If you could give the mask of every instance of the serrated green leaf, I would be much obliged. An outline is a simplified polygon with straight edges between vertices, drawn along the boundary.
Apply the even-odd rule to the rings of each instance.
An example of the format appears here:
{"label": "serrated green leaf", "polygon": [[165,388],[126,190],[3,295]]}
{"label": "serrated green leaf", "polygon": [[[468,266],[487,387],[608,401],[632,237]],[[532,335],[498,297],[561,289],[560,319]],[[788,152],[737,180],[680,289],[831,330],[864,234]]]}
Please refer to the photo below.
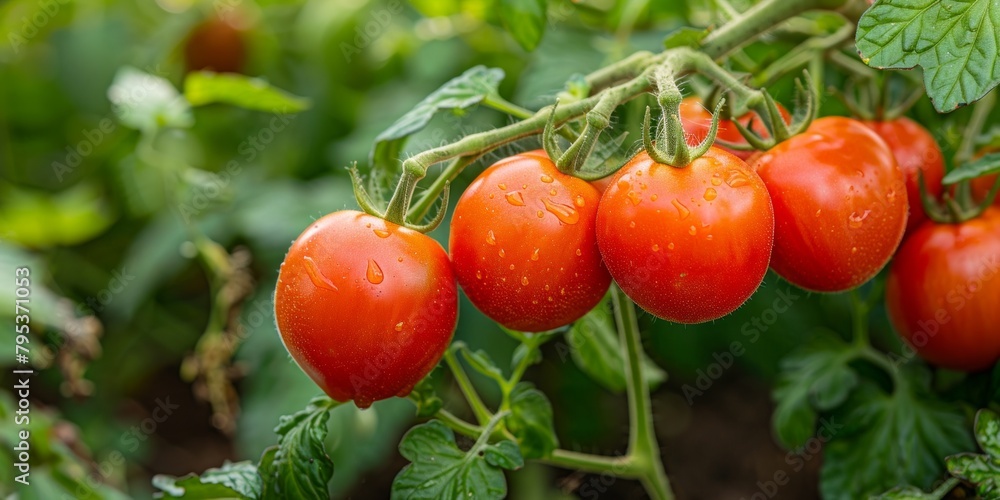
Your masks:
{"label": "serrated green leaf", "polygon": [[956,477],[976,485],[976,490],[982,498],[1000,498],[1000,461],[992,459],[988,456],[969,453],[964,453],[951,456],[946,459],[946,465],[949,472]]}
{"label": "serrated green leaf", "polygon": [[670,49],[680,47],[698,47],[703,39],[709,34],[708,30],[700,29],[689,27],[681,27],[671,32],[664,38],[663,42],[665,49]]}
{"label": "serrated green leaf", "polygon": [[507,428],[517,439],[521,454],[525,458],[540,458],[548,456],[558,445],[558,440],[555,434],[551,404],[545,395],[528,382],[519,382],[510,394],[510,406],[511,414],[505,418]]}
{"label": "serrated green leaf", "polygon": [[265,451],[258,466],[259,473],[263,480],[261,499],[296,498],[328,498],[327,485],[333,474],[334,465],[326,453],[324,441],[328,432],[326,424],[329,417],[329,411],[340,404],[324,395],[313,399],[306,408],[294,414],[281,417],[275,431],[280,436],[278,445]]}
{"label": "serrated green leaf", "polygon": [[200,475],[190,474],[179,478],[166,475],[155,475],[152,482],[154,486],[162,491],[161,498],[208,499],[228,498],[255,499],[261,498],[261,479],[254,464],[248,461],[232,463],[227,461],[222,467],[209,469]]}
{"label": "serrated green leaf", "polygon": [[429,418],[436,414],[443,406],[443,402],[438,396],[435,391],[429,375],[416,384],[409,397],[415,402],[417,408],[416,414],[417,418]]}
{"label": "serrated green leaf", "polygon": [[857,376],[847,364],[857,355],[851,346],[832,334],[820,333],[809,343],[782,360],[782,371],[775,388],[773,396],[777,404],[772,417],[772,423],[779,441],[789,450],[803,446],[814,434],[817,420],[817,410],[831,410],[842,404],[857,383]]}
{"label": "serrated green leaf", "polygon": [[868,381],[858,386],[846,403],[829,418],[843,427],[825,444],[820,486],[823,497],[830,499],[847,499],[862,498],[899,485],[911,485],[925,490],[943,474],[942,457],[970,449],[973,445],[963,414],[956,406],[928,397],[921,381],[927,369],[915,367],[903,371],[908,383],[888,394]]}
{"label": "serrated green leaf", "polygon": [[462,345],[460,349],[464,358],[474,370],[495,380],[500,382],[505,380],[503,373],[489,355],[489,354],[482,350],[473,351],[469,350],[467,346]]}
{"label": "serrated green leaf", "polygon": [[985,155],[977,159],[964,164],[946,174],[941,182],[947,185],[954,184],[964,180],[968,180],[987,175],[1000,173],[1000,152]]}
{"label": "serrated green leaf", "polygon": [[447,82],[425,98],[388,128],[376,137],[370,160],[374,169],[391,168],[398,168],[398,159],[405,139],[423,128],[437,112],[444,110],[462,110],[479,103],[486,97],[497,92],[498,85],[504,76],[503,70],[496,68],[489,68],[480,65],[467,70],[461,75]]}
{"label": "serrated green leaf", "polygon": [[988,409],[983,409],[977,413],[975,421],[975,434],[976,440],[980,448],[994,459],[1000,459],[1000,415]]}
{"label": "serrated green leaf", "polygon": [[205,71],[196,71],[188,74],[184,83],[184,94],[188,102],[193,106],[200,106],[215,103],[225,103],[247,109],[280,114],[297,113],[310,108],[310,101],[305,98],[293,95],[271,85],[262,79],[236,74]]}
{"label": "serrated green leaf", "polygon": [[127,127],[148,132],[161,127],[190,127],[194,122],[189,103],[170,82],[163,78],[145,73],[137,69],[125,66],[116,73],[112,84],[108,90],[108,97],[112,104],[118,120]]}
{"label": "serrated green leaf", "polygon": [[926,91],[938,112],[948,112],[979,99],[1000,82],[1000,4],[992,0],[941,1],[937,0],[879,0],[863,14],[859,22],[856,38],[857,47],[862,58],[869,66],[884,69],[909,69],[919,65],[923,68]]}
{"label": "serrated green leaf", "polygon": [[[575,363],[589,376],[608,390],[618,393],[624,392],[626,386],[624,361],[613,314],[606,299],[573,324],[566,334],[570,354]],[[653,389],[666,380],[667,374],[643,353],[642,364],[648,386]]]}
{"label": "serrated green leaf", "polygon": [[505,28],[523,49],[530,52],[536,48],[543,37],[547,20],[547,0],[500,0],[500,16]]}
{"label": "serrated green leaf", "polygon": [[482,440],[466,453],[457,447],[453,432],[441,422],[434,420],[427,423],[413,427],[403,438],[399,446],[400,453],[411,462],[396,477],[393,483],[391,498],[411,500],[450,498],[500,499],[506,496],[507,490],[505,478],[500,467],[512,470],[523,467],[523,460],[518,451],[517,445],[509,441],[492,444]]}

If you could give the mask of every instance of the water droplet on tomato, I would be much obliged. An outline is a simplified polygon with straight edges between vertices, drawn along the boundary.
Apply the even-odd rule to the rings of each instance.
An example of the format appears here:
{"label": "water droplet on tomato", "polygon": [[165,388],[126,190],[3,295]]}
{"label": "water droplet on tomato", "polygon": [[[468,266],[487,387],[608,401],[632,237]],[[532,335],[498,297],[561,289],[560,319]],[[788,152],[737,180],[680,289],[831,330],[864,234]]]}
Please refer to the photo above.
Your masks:
{"label": "water droplet on tomato", "polygon": [[398,263],[399,262],[403,262],[403,257],[401,256],[397,258]]}
{"label": "water droplet on tomato", "polygon": [[513,264],[512,263],[509,267],[510,270],[514,270],[515,269],[515,265]]}
{"label": "water droplet on tomato", "polygon": [[305,263],[306,269],[312,282],[317,288],[321,288],[337,292],[339,290],[330,279],[321,272],[316,263],[311,257],[305,256],[303,259]]}
{"label": "water droplet on tomato", "polygon": [[404,323],[405,322],[400,322],[395,325],[395,331],[399,332],[402,330]]}
{"label": "water droplet on tomato", "polygon": [[858,251],[857,247],[852,247],[851,251],[852,253],[852,254],[857,252]]}
{"label": "water droplet on tomato", "polygon": [[818,217],[820,217],[821,213],[821,209],[817,209],[816,213],[815,211],[815,216]]}
{"label": "water droplet on tomato", "polygon": [[678,199],[674,198],[671,203],[677,211],[679,220],[683,220],[687,218],[690,214],[690,210],[682,203]]}
{"label": "water droplet on tomato", "polygon": [[370,259],[368,263],[367,271],[366,276],[369,282],[373,284],[380,284],[384,279],[384,275],[380,267],[374,260]]}
{"label": "water droplet on tomato", "polygon": [[853,212],[849,217],[849,226],[853,228],[860,228],[863,224],[864,220],[867,218],[871,211],[872,210],[865,210],[860,216],[857,212]]}
{"label": "water droplet on tomato", "polygon": [[717,198],[717,191],[713,188],[707,188],[703,196],[706,201],[711,201]]}
{"label": "water droplet on tomato", "polygon": [[496,245],[496,240],[494,232],[492,230],[488,230],[487,234],[486,241],[489,245]]}
{"label": "water droplet on tomato", "polygon": [[653,194],[650,196],[650,200],[655,202],[658,198],[658,196],[657,194]]}
{"label": "water droplet on tomato", "polygon": [[546,210],[555,215],[561,222],[572,225],[577,223],[580,217],[579,212],[571,206],[553,202],[547,199],[543,199]]}
{"label": "water droplet on tomato", "polygon": [[502,190],[506,190],[507,188],[506,184],[504,183],[499,183],[498,186],[499,189]]}
{"label": "water droplet on tomato", "polygon": [[689,228],[689,234],[692,235],[696,235],[697,233],[697,228],[693,225],[692,224]]}
{"label": "water droplet on tomato", "polygon": [[658,252],[659,250],[659,245],[657,244],[653,244],[652,247],[652,251],[654,252]]}
{"label": "water droplet on tomato", "polygon": [[576,253],[577,256],[582,256],[582,250],[578,248],[575,253]]}
{"label": "water droplet on tomato", "polygon": [[555,188],[553,188],[549,190],[549,194],[552,196],[556,196],[557,194],[557,192]]}
{"label": "water droplet on tomato", "polygon": [[552,183],[554,179],[551,176],[544,174],[540,177],[541,182],[546,183]]}
{"label": "water droplet on tomato", "polygon": [[386,238],[388,237],[390,233],[389,232],[385,230],[376,229],[372,231],[374,232],[374,234],[381,238]]}
{"label": "water droplet on tomato", "polygon": [[718,173],[714,173],[711,178],[711,182],[713,186],[718,186],[722,184],[722,180],[719,174]]}
{"label": "water droplet on tomato", "polygon": [[742,172],[735,169],[733,169],[728,171],[727,177],[725,181],[730,187],[735,188],[745,186],[749,184],[750,182],[746,175]]}
{"label": "water droplet on tomato", "polygon": [[636,226],[636,225],[635,221],[631,221],[629,224],[630,229],[631,228],[635,228]]}
{"label": "water droplet on tomato", "polygon": [[627,176],[625,176],[618,180],[617,184],[619,189],[624,190],[628,189],[630,186],[630,182],[627,178]]}
{"label": "water droplet on tomato", "polygon": [[540,250],[539,248],[535,248],[532,253],[530,257],[531,261],[538,261],[539,259],[539,254]]}
{"label": "water droplet on tomato", "polygon": [[523,196],[522,196],[521,192],[517,191],[513,191],[506,193],[505,197],[508,203],[515,206],[524,206]]}
{"label": "water droplet on tomato", "polygon": [[574,199],[574,203],[577,207],[581,207],[581,208],[585,206],[585,200],[583,196],[578,194],[579,195],[576,195]]}
{"label": "water droplet on tomato", "polygon": [[482,272],[479,270],[477,270],[476,273],[476,278],[481,280],[482,278]]}
{"label": "water droplet on tomato", "polygon": [[668,249],[671,250],[673,250],[675,247],[674,243],[672,242],[671,241],[668,245]]}
{"label": "water droplet on tomato", "polygon": [[633,205],[637,205],[641,203],[642,199],[641,198],[638,194],[633,191],[628,191],[627,196],[630,201]]}
{"label": "water droplet on tomato", "polygon": [[505,253],[504,249],[500,249],[498,253],[498,254],[501,258],[505,257]]}
{"label": "water droplet on tomato", "polygon": [[522,184],[522,189],[527,189],[528,185],[527,187],[527,184]]}
{"label": "water droplet on tomato", "polygon": [[537,217],[539,218],[543,218],[544,216],[544,215],[543,211],[539,210],[536,213]]}
{"label": "water droplet on tomato", "polygon": [[891,203],[895,201],[896,194],[894,190],[890,189],[886,194],[887,201]]}
{"label": "water droplet on tomato", "polygon": [[713,239],[713,235],[710,234],[706,236],[706,240],[711,240]]}
{"label": "water droplet on tomato", "polygon": [[861,178],[865,177],[865,173],[864,172],[860,170],[856,170],[856,172]]}
{"label": "water droplet on tomato", "polygon": [[523,278],[522,276],[521,282],[523,286],[527,286],[529,282],[527,277],[525,275]]}
{"label": "water droplet on tomato", "polygon": [[549,302],[553,302],[554,300],[555,299],[551,296],[549,296],[548,299]]}

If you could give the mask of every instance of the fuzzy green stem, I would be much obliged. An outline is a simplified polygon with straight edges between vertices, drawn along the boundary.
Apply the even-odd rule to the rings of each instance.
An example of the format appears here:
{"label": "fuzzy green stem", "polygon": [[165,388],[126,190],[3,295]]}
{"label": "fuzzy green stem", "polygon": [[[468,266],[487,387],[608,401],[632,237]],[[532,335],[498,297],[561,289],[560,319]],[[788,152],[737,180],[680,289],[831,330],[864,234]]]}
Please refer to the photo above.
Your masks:
{"label": "fuzzy green stem", "polygon": [[640,478],[652,498],[661,500],[674,498],[670,488],[670,484],[663,467],[653,424],[650,393],[648,384],[641,366],[642,352],[641,340],[634,303],[613,284],[612,293],[616,322],[621,338],[621,346],[625,355],[626,384],[630,413],[630,427],[629,456],[642,471]]}
{"label": "fuzzy green stem", "polygon": [[582,453],[559,449],[555,449],[550,456],[540,460],[542,463],[568,469],[594,473],[611,472],[626,477],[634,477],[634,467],[627,456],[615,457],[601,456]]}
{"label": "fuzzy green stem", "polygon": [[483,432],[483,428],[466,421],[458,417],[446,410],[440,410],[434,417],[440,420],[449,427],[466,436],[474,438],[478,438]]}
{"label": "fuzzy green stem", "polygon": [[461,366],[452,348],[445,351],[444,358],[461,390],[469,404],[480,425],[486,425],[493,416],[478,394],[464,370]]}
{"label": "fuzzy green stem", "polygon": [[702,45],[702,50],[714,58],[719,58],[748,42],[784,21],[790,18],[810,10],[823,8],[828,9],[835,9],[845,4],[847,0],[803,0],[799,1],[779,0],[765,0],[755,5],[731,22],[724,24],[705,38]]}
{"label": "fuzzy green stem", "polygon": [[493,94],[485,97],[482,102],[485,105],[494,109],[513,116],[523,120],[529,118],[535,114],[534,112],[510,102],[498,95]]}
{"label": "fuzzy green stem", "polygon": [[955,165],[961,165],[969,161],[973,155],[976,140],[981,133],[986,121],[996,102],[996,91],[991,91],[974,105],[973,111],[968,123],[964,131],[963,137],[954,159]]}

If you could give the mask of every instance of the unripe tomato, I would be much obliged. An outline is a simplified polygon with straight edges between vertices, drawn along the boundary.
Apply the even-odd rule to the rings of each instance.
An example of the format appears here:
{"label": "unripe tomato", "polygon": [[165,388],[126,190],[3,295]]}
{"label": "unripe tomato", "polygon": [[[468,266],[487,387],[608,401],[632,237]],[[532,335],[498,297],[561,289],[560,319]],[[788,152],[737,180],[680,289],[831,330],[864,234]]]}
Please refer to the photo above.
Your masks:
{"label": "unripe tomato", "polygon": [[824,292],[836,292],[851,289],[869,280],[886,264],[898,246],[906,226],[908,206],[904,176],[888,146],[878,135],[859,121],[841,117],[826,117],[815,120],[806,132],[782,142],[761,156],[754,165],[771,194],[775,215],[775,244],[771,267],[786,280],[805,289]]}
{"label": "unripe tomato", "polygon": [[207,70],[218,72],[226,72],[237,73],[242,72],[246,58],[246,44],[244,31],[235,27],[229,21],[216,17],[212,17],[195,27],[188,36],[184,46],[185,62],[188,71]]}
{"label": "unripe tomato", "polygon": [[546,331],[573,322],[591,309],[602,299],[610,284],[610,277],[602,264],[594,233],[594,226],[600,194],[586,181],[560,172],[543,151],[532,151],[504,159],[486,169],[468,188],[457,203],[451,223],[450,251],[458,281],[473,304],[488,317],[511,329],[530,332]]}
{"label": "unripe tomato", "polygon": [[339,401],[353,400],[358,407],[366,408],[376,401],[395,396],[405,396],[438,362],[450,342],[457,319],[457,287],[446,253],[440,245],[428,236],[370,215],[354,211],[338,211],[321,218],[304,231],[289,249],[279,273],[274,300],[277,326],[284,345],[297,363],[330,397]]}
{"label": "unripe tomato", "polygon": [[952,369],[973,371],[989,368],[1000,358],[1000,209],[991,207],[981,217],[958,224],[936,224],[928,221],[909,237],[900,248],[893,261],[886,286],[886,303],[893,325],[912,348],[930,363]]}
{"label": "unripe tomato", "polygon": [[746,301],[759,286],[768,267],[774,236],[774,217],[768,192],[761,179],[743,161],[721,149],[714,147],[683,169],[657,163],[644,151],[639,153],[618,172],[602,197],[597,220],[597,240],[608,269],[622,290],[642,308],[658,317],[681,323],[697,323],[712,320],[730,313]]}
{"label": "unripe tomato", "polygon": [[944,175],[944,163],[942,153],[935,140],[925,128],[905,116],[893,120],[864,122],[867,126],[873,129],[886,143],[892,151],[897,163],[904,174],[907,197],[910,209],[906,232],[910,233],[928,219],[923,209],[919,188],[918,173],[922,171],[927,191],[937,199],[942,191],[942,179]]}
{"label": "unripe tomato", "polygon": [[[682,102],[680,108],[680,115],[688,144],[694,146],[698,144],[707,136],[713,116],[698,97],[687,97]],[[717,131],[717,138],[734,144],[747,144],[746,140],[740,133],[731,120],[720,119]],[[763,137],[770,137],[767,128],[755,112],[748,112],[739,118],[739,122],[744,126],[748,126]],[[733,150],[720,145],[715,146],[727,151],[745,160],[756,152],[752,150]],[[785,108],[779,104],[778,106],[783,118],[786,122],[790,120],[790,116]],[[753,118],[753,125],[749,124]]]}

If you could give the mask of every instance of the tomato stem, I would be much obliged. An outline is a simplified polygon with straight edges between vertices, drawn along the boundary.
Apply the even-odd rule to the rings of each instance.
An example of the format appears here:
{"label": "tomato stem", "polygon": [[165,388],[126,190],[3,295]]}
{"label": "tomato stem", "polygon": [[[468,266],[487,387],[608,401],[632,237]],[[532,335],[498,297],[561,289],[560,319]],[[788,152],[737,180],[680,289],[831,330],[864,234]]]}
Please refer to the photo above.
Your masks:
{"label": "tomato stem", "polygon": [[458,360],[454,353],[454,347],[461,345],[457,343],[445,351],[444,358],[461,390],[469,404],[480,425],[485,425],[489,422],[493,415],[483,402],[477,392]]}
{"label": "tomato stem", "polygon": [[845,18],[843,18],[844,23],[832,33],[822,36],[808,38],[797,46],[762,69],[755,72],[751,81],[753,86],[758,87],[771,85],[780,78],[803,66],[807,65],[818,55],[824,55],[828,52],[839,47],[849,40],[853,39],[856,28],[854,24]]}
{"label": "tomato stem", "polygon": [[777,0],[765,0],[750,8],[732,21],[721,26],[708,35],[703,41],[702,50],[714,58],[720,58],[784,21],[792,17],[813,9],[835,9],[844,5],[848,0],[807,0],[799,1]]}

